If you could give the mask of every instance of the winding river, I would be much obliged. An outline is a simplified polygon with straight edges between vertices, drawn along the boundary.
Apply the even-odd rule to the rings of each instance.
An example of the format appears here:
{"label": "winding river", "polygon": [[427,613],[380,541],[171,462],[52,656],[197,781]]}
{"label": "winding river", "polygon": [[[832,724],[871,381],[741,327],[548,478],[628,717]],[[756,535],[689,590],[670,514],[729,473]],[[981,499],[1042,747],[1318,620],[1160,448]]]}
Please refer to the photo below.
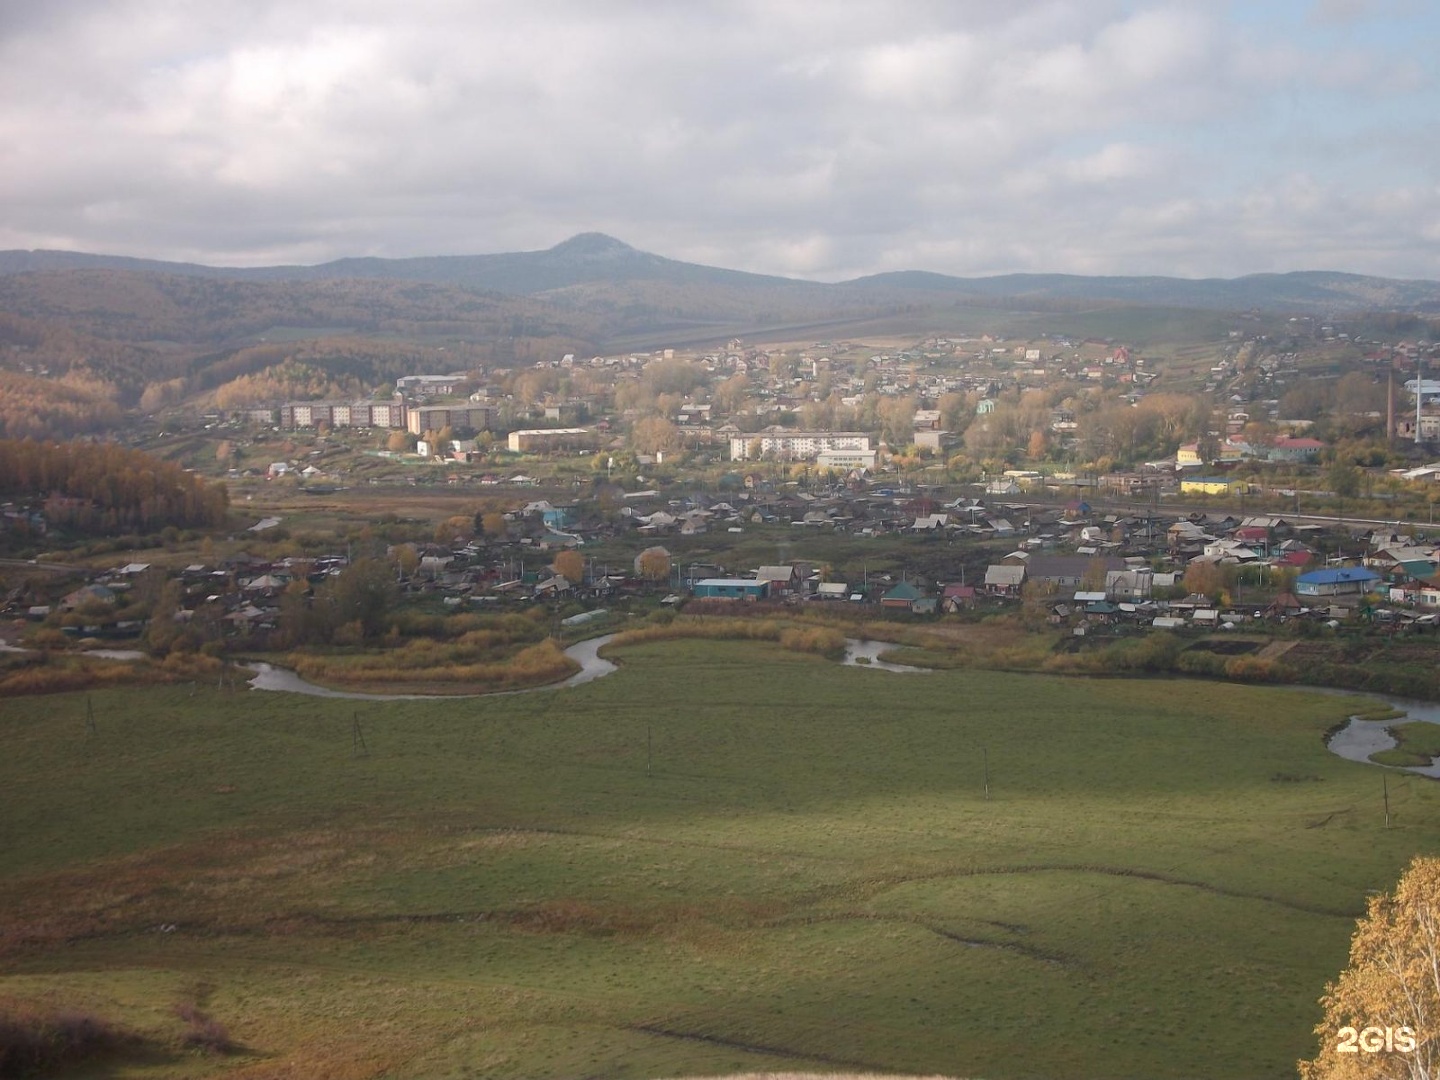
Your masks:
{"label": "winding river", "polygon": [[464,695],[407,694],[382,694],[334,690],[309,682],[291,670],[264,663],[247,665],[257,673],[250,681],[251,688],[257,690],[291,692],[320,697],[373,701],[431,700],[462,700],[467,698],[500,696],[563,689],[587,683],[617,670],[617,665],[600,657],[597,652],[616,635],[610,634],[577,643],[565,650],[565,655],[580,664],[580,670],[563,681],[525,689]]}
{"label": "winding river", "polygon": [[[617,671],[617,665],[599,656],[599,651],[617,635],[609,634],[580,642],[565,649],[565,655],[580,665],[580,670],[563,681],[520,690],[498,691],[481,694],[457,695],[371,693],[335,690],[309,682],[292,670],[260,662],[247,666],[257,674],[248,682],[251,688],[257,690],[299,693],[311,696],[353,700],[381,701],[428,700],[458,700],[557,690],[582,685]],[[899,673],[929,673],[927,669],[879,661],[880,654],[893,647],[893,643],[847,639],[846,654],[843,663]]]}
{"label": "winding river", "polygon": [[933,670],[887,662],[878,658],[885,652],[892,650],[896,647],[894,643],[889,642],[848,638],[846,642],[846,651],[843,663],[847,665],[863,666],[873,669],[899,673],[911,673],[926,674]]}
{"label": "winding river", "polygon": [[1425,766],[1381,766],[1369,760],[1370,754],[1395,747],[1397,741],[1385,729],[1396,724],[1411,721],[1427,721],[1440,724],[1440,704],[1415,700],[1381,697],[1377,698],[1406,716],[1384,720],[1366,720],[1353,718],[1330,738],[1327,744],[1330,750],[1345,759],[1386,768],[1392,768],[1440,779],[1440,758]]}
{"label": "winding river", "polygon": [[[448,700],[542,692],[579,686],[617,671],[617,665],[600,657],[598,652],[617,635],[610,634],[579,642],[565,650],[565,654],[581,666],[579,671],[560,682],[525,689],[466,695],[385,694],[335,690],[306,681],[294,671],[264,663],[247,665],[255,674],[248,684],[255,690],[298,693],[318,697],[371,701]],[[1419,720],[1440,724],[1440,704],[1378,695],[1368,695],[1407,715],[1387,720],[1352,719],[1328,739],[1327,748],[1346,760],[1387,768],[1397,768],[1440,780],[1440,757],[1425,766],[1381,766],[1369,760],[1371,754],[1395,747],[1396,741],[1386,728],[1402,721]],[[895,646],[888,642],[847,638],[843,664],[896,673],[927,674],[931,670],[883,661],[881,655]],[[141,659],[145,655],[137,650],[92,650],[89,655],[128,660]],[[20,653],[29,651],[0,640],[0,652]]]}

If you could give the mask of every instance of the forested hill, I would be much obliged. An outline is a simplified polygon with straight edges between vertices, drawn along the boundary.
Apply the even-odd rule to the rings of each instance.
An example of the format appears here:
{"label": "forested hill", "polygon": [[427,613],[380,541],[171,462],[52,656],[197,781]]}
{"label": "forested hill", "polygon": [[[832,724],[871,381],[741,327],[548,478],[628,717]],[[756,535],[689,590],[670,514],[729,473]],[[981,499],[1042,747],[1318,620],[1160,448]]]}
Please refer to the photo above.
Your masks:
{"label": "forested hill", "polygon": [[58,251],[0,251],[0,279],[17,275],[101,271],[254,284],[288,282],[409,282],[512,297],[524,296],[557,300],[568,310],[602,317],[620,302],[652,306],[654,320],[669,316],[695,320],[732,318],[737,295],[793,314],[803,309],[813,315],[869,307],[880,309],[924,297],[940,303],[960,298],[1046,302],[1083,300],[1217,310],[1262,310],[1331,313],[1362,310],[1440,311],[1440,283],[1321,271],[1252,275],[1231,279],[1191,279],[1161,276],[1086,276],[1055,274],[1016,274],[971,278],[919,271],[894,272],[829,284],[757,274],[684,262],[645,252],[603,234],[586,232],[542,251],[410,258],[349,258],[312,266],[227,268]]}
{"label": "forested hill", "polygon": [[229,494],[223,484],[208,482],[172,463],[111,443],[68,442],[56,443],[0,439],[0,496],[11,498],[44,498],[47,523],[82,533],[111,534],[152,531],[168,525],[182,528],[222,526],[226,521]]}

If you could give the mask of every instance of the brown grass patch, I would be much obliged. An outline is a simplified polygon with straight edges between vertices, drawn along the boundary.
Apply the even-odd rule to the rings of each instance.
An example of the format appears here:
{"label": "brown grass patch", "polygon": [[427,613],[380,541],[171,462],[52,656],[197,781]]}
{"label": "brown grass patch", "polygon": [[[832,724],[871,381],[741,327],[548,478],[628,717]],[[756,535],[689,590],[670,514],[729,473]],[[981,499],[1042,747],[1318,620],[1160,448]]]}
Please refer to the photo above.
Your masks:
{"label": "brown grass patch", "polygon": [[346,689],[384,692],[401,686],[407,692],[465,693],[521,688],[558,681],[578,671],[580,666],[566,655],[552,638],[525,647],[507,657],[497,658],[493,655],[496,644],[485,632],[475,632],[451,643],[413,642],[406,649],[354,656],[322,656],[294,654],[286,661],[304,678],[319,685],[338,686]]}

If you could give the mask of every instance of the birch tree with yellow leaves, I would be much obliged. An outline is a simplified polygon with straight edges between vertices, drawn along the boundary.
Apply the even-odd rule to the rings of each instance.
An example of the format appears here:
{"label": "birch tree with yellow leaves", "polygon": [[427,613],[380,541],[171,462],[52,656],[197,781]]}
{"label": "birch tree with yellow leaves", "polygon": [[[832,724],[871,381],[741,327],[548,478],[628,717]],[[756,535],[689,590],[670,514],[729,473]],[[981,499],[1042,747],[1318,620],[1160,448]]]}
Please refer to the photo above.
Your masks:
{"label": "birch tree with yellow leaves", "polygon": [[1314,1059],[1298,1063],[1302,1080],[1434,1080],[1440,1052],[1440,857],[1415,857],[1392,894],[1372,897],[1352,939],[1349,966],[1320,998],[1326,1014],[1315,1030],[1320,1037],[1320,1051]]}

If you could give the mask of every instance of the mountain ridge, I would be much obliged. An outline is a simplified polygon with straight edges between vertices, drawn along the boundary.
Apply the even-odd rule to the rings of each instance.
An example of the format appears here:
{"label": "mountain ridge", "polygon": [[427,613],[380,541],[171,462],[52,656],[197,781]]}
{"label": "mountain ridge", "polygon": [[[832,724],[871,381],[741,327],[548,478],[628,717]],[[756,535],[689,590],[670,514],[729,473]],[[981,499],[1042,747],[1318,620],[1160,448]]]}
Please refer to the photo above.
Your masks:
{"label": "mountain ridge", "polygon": [[967,278],[922,270],[891,271],[830,284],[689,263],[646,252],[604,233],[586,231],[543,250],[492,254],[419,256],[403,258],[348,257],[319,264],[239,268],[44,249],[0,251],[0,277],[27,273],[101,269],[227,281],[329,281],[361,279],[435,284],[501,295],[537,297],[589,287],[713,287],[741,293],[782,291],[796,297],[903,302],[927,295],[938,303],[967,297],[990,300],[999,298],[1085,300],[1223,310],[1353,311],[1370,309],[1440,312],[1440,282],[1323,271],[1248,274],[1237,278],[1020,273]]}

